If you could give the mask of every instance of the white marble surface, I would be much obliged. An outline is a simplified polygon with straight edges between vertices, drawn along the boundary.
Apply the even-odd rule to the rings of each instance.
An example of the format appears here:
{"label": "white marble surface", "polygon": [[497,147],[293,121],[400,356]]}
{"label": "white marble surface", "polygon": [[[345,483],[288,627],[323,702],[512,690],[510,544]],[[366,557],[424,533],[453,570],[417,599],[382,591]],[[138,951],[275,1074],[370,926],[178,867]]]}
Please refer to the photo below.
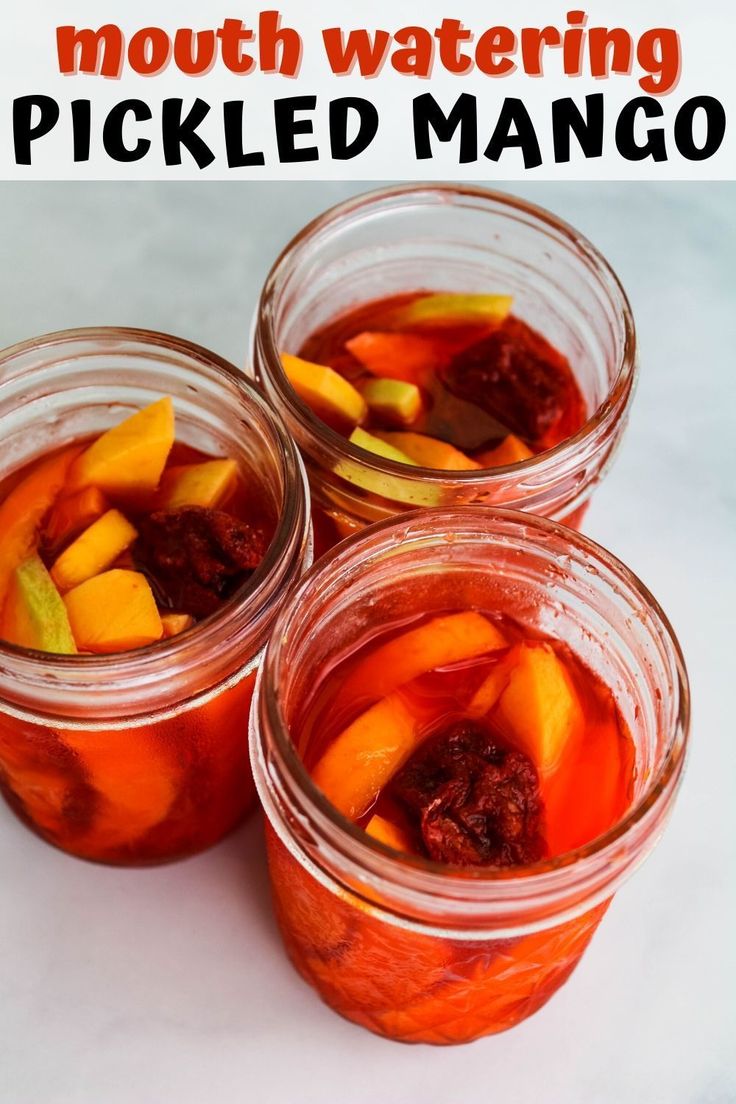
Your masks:
{"label": "white marble surface", "polygon": [[[671,615],[690,665],[695,707],[692,756],[676,814],[658,851],[619,895],[572,981],[541,1013],[511,1033],[453,1050],[411,1049],[379,1040],[333,1016],[298,979],[282,955],[270,913],[257,819],[209,853],[175,866],[139,872],[100,868],[67,858],[35,838],[0,807],[0,1100],[9,1104],[228,1104],[249,1100],[274,1104],[437,1104],[503,1101],[524,1104],[719,1104],[736,1100],[734,1058],[734,733],[733,710],[735,515],[736,185],[540,185],[511,186],[560,212],[592,237],[618,269],[634,303],[640,334],[643,373],[627,441],[588,518],[588,531],[628,562],[650,585]],[[51,329],[94,323],[128,323],[179,332],[242,363],[252,307],[261,281],[276,250],[309,216],[359,186],[337,184],[51,185],[0,185],[1,345]]]}

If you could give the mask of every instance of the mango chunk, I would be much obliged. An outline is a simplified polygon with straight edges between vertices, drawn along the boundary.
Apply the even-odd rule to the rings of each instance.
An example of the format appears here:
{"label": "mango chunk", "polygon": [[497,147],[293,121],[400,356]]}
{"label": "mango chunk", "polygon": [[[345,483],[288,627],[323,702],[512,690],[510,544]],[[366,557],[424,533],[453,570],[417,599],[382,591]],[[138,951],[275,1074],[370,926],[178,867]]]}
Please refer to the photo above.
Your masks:
{"label": "mango chunk", "polygon": [[357,389],[348,381],[330,367],[313,363],[289,354],[282,354],[281,358],[283,367],[289,382],[302,400],[320,417],[329,423],[344,426],[355,426],[363,421],[367,412],[366,401]]}
{"label": "mango chunk", "polygon": [[[94,818],[90,831],[90,847],[94,857],[99,858],[105,851],[128,847],[165,819],[180,791],[183,767],[176,759],[175,751],[161,739],[155,725],[126,729],[124,740],[119,732],[72,730],[59,730],[64,743],[75,751],[97,796]],[[80,851],[84,846],[84,840],[79,840]]]}
{"label": "mango chunk", "polygon": [[500,630],[483,615],[475,611],[465,611],[436,617],[395,637],[374,650],[358,663],[343,684],[337,701],[346,702],[359,695],[369,695],[373,698],[383,698],[406,683],[438,668],[469,660],[506,647],[507,642]]}
{"label": "mango chunk", "polygon": [[440,293],[423,296],[399,308],[392,316],[391,322],[398,327],[429,325],[433,326],[493,323],[500,323],[508,316],[513,302],[513,297],[508,295],[490,294]]}
{"label": "mango chunk", "polygon": [[230,459],[220,459],[195,464],[172,466],[164,472],[157,497],[157,507],[163,509],[174,509],[187,506],[215,508],[225,499],[234,486],[238,471],[237,463]]}
{"label": "mango chunk", "polygon": [[373,434],[368,433],[357,427],[349,438],[350,442],[375,455],[402,465],[407,469],[406,474],[396,475],[368,468],[364,463],[350,459],[340,460],[335,464],[334,471],[338,477],[372,494],[416,506],[434,506],[440,503],[443,490],[435,486],[419,484],[411,479],[411,471],[416,465],[408,456]]}
{"label": "mango chunk", "polygon": [[442,352],[438,350],[436,342],[420,335],[375,331],[365,331],[345,342],[345,348],[374,376],[419,384],[426,382],[441,365],[443,360]]}
{"label": "mango chunk", "polygon": [[317,764],[312,774],[314,782],[337,809],[352,821],[360,818],[371,806],[384,786],[410,755],[417,741],[418,725],[416,718],[407,705],[399,690],[378,702],[362,714],[337,737]]}
{"label": "mango chunk", "polygon": [[76,490],[92,485],[108,493],[144,493],[154,491],[158,485],[174,440],[175,432],[174,408],[171,398],[165,397],[132,415],[103,434],[89,446],[75,462],[69,473],[69,490]]}
{"label": "mango chunk", "polygon": [[0,506],[0,606],[4,600],[11,576],[16,567],[29,557],[34,550],[40,525],[64,487],[70,467],[81,451],[79,447],[72,447],[47,459],[39,464],[23,479],[17,484]]}
{"label": "mango chunk", "polygon": [[422,396],[419,387],[409,382],[387,378],[371,380],[363,386],[362,392],[370,411],[392,423],[403,426],[409,426],[415,421],[422,409]]}
{"label": "mango chunk", "polygon": [[31,649],[62,654],[74,654],[77,650],[64,603],[51,577],[39,557],[35,554],[17,567],[12,576],[3,610],[0,636],[8,642]]}
{"label": "mango chunk", "polygon": [[384,817],[374,814],[368,822],[365,829],[367,834],[395,850],[410,853],[411,845],[405,834],[400,828]]}
{"label": "mango chunk", "polygon": [[189,614],[175,613],[161,614],[161,620],[164,638],[170,638],[179,634],[191,628],[194,623],[193,617]]}
{"label": "mango chunk", "polygon": [[136,539],[137,531],[117,509],[111,509],[84,531],[57,559],[51,569],[51,577],[61,592],[66,592],[107,569]]}
{"label": "mango chunk", "polygon": [[440,470],[480,470],[480,465],[458,449],[447,443],[427,435],[410,432],[392,432],[376,431],[376,436],[405,454],[417,465]]}
{"label": "mango chunk", "polygon": [[535,454],[529,449],[523,441],[513,434],[508,434],[499,445],[478,455],[476,458],[479,465],[484,468],[489,468],[514,464],[530,458]]}
{"label": "mango chunk", "polygon": [[351,435],[349,439],[351,443],[383,458],[399,463],[415,466],[414,461],[405,453],[391,443],[376,434],[371,434],[357,427]]}
{"label": "mango chunk", "polygon": [[510,738],[532,759],[541,775],[550,775],[558,765],[565,751],[582,732],[583,722],[582,709],[569,673],[551,646],[545,643],[524,643],[518,647],[508,683],[499,699],[495,715],[501,727],[507,731]]}
{"label": "mango chunk", "polygon": [[121,569],[114,569],[90,578],[66,594],[64,600],[72,630],[79,649],[96,653],[110,653],[145,646],[161,639],[163,632],[160,616],[150,587],[144,576],[138,572]]}
{"label": "mango chunk", "polygon": [[512,648],[509,653],[494,665],[475,693],[467,708],[467,713],[469,717],[476,719],[484,717],[494,708],[509,683],[512,671],[518,659],[518,648]]}
{"label": "mango chunk", "polygon": [[109,505],[103,493],[97,487],[88,487],[70,496],[60,498],[53,507],[44,525],[43,532],[45,547],[54,548],[67,542],[87,528],[108,510]]}

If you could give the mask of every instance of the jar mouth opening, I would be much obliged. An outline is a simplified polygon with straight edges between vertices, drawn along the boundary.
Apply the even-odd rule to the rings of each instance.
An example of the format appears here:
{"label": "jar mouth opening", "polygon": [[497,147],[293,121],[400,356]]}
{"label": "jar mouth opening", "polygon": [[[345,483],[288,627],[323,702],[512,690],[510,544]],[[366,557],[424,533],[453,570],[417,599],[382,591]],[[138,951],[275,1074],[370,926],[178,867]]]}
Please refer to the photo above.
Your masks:
{"label": "jar mouth opening", "polygon": [[[314,783],[292,741],[281,704],[281,657],[273,654],[280,641],[293,638],[298,629],[299,610],[311,592],[323,587],[326,578],[344,573],[366,540],[366,531],[352,536],[334,548],[306,573],[277,618],[263,666],[259,698],[282,763],[307,804],[310,816],[317,823],[332,827],[352,845],[358,855],[380,857],[393,871],[410,870],[424,876],[438,890],[452,886],[459,891],[471,884],[491,886],[507,882],[519,887],[539,885],[546,877],[603,854],[631,832],[676,781],[684,764],[690,726],[690,692],[686,666],[679,641],[663,609],[642,581],[615,556],[589,538],[555,521],[515,510],[483,506],[463,506],[455,510],[441,508],[418,510],[376,523],[367,530],[374,540],[380,533],[387,539],[394,530],[403,530],[409,524],[416,533],[417,526],[462,527],[463,520],[482,519],[487,530],[492,531],[494,522],[522,524],[526,530],[534,529],[540,545],[550,536],[563,536],[570,547],[614,574],[617,580],[646,603],[651,621],[668,646],[676,675],[673,729],[660,763],[640,795],[613,826],[584,845],[536,863],[516,868],[493,869],[445,864],[418,856],[405,855],[373,838],[337,810]],[[371,559],[387,550],[382,546],[371,553]]]}
{"label": "jar mouth opening", "polygon": [[[76,343],[108,342],[112,353],[119,344],[156,347],[188,357],[194,368],[201,365],[221,376],[237,389],[243,398],[270,429],[277,452],[277,460],[285,485],[276,528],[263,559],[247,581],[216,611],[179,635],[141,647],[120,652],[92,655],[66,655],[25,648],[0,640],[0,660],[19,661],[29,670],[52,670],[69,679],[91,674],[101,679],[119,677],[155,662],[164,664],[195,644],[198,649],[217,646],[233,626],[247,629],[248,624],[257,622],[265,604],[269,600],[274,573],[282,563],[296,532],[307,516],[306,498],[308,494],[303,466],[293,442],[273,412],[257,384],[248,378],[230,362],[203,346],[164,332],[121,326],[98,326],[55,331],[16,344],[0,351],[0,390],[7,366],[26,353]],[[292,469],[303,492],[297,494],[286,476]]]}
{"label": "jar mouth opening", "polygon": [[[580,447],[613,421],[631,396],[637,373],[636,334],[632,308],[620,279],[598,248],[571,225],[545,208],[508,193],[471,185],[426,182],[375,189],[334,205],[311,221],[288,243],[274,263],[265,282],[259,305],[259,316],[266,321],[260,328],[256,339],[261,341],[270,379],[291,416],[310,437],[317,438],[340,460],[352,461],[380,475],[398,476],[437,484],[487,488],[517,474],[524,476],[573,460]],[[445,470],[405,464],[378,456],[354,444],[323,422],[293,390],[284,371],[276,338],[275,299],[284,270],[297,258],[303,246],[370,207],[393,199],[409,203],[424,196],[449,202],[455,197],[495,204],[534,218],[540,232],[556,234],[580,251],[595,273],[623,323],[623,337],[614,379],[605,397],[577,431],[554,447],[512,464],[477,470]]]}

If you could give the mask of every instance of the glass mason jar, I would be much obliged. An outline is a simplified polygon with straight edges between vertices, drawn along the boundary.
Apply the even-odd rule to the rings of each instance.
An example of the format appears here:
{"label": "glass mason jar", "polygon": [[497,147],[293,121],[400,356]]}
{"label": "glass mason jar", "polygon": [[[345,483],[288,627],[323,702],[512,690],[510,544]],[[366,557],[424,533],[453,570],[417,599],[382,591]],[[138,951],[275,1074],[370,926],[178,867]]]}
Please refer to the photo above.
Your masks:
{"label": "glass mason jar", "polygon": [[[359,196],[327,211],[303,229],[279,256],[265,283],[254,324],[252,357],[255,374],[303,453],[311,486],[316,538],[319,550],[373,522],[410,507],[468,504],[497,504],[526,510],[578,526],[591,493],[607,469],[627,422],[636,374],[635,325],[625,292],[605,259],[582,235],[552,214],[517,197],[470,186],[411,183]],[[290,388],[280,361],[280,352],[297,353],[308,336],[351,307],[393,294],[421,289],[460,292],[502,292],[514,295],[514,313],[539,331],[569,359],[591,416],[578,432],[553,449],[516,464],[491,470],[448,472],[402,465],[354,446],[318,419]]]}
{"label": "glass mason jar", "polygon": [[181,857],[213,844],[239,822],[255,799],[247,753],[247,714],[263,646],[282,600],[311,558],[308,494],[302,465],[294,446],[255,387],[232,366],[211,352],[175,337],[131,329],[98,328],[55,333],[10,348],[0,354],[0,438],[3,443],[0,479],[64,443],[103,431],[164,394],[173,397],[177,419],[177,439],[208,454],[232,456],[263,490],[279,523],[263,563],[233,599],[189,632],[146,648],[112,655],[60,656],[25,650],[0,642],[0,790],[25,822],[47,841],[83,858],[123,864],[149,863]]}
{"label": "glass mason jar", "polygon": [[[259,678],[251,716],[251,762],[268,823],[267,844],[276,914],[288,954],[301,975],[342,1015],[384,1036],[407,1042],[459,1043],[512,1027],[542,1006],[573,971],[617,888],[653,848],[670,812],[682,771],[689,723],[689,690],[680,648],[660,607],[640,582],[610,554],[569,528],[520,512],[477,507],[423,511],[386,521],[337,547],[308,574],[280,612]],[[471,866],[457,873],[422,858],[401,855],[366,834],[336,811],[312,782],[291,739],[322,671],[382,625],[404,622],[409,615],[477,607],[507,614],[567,643],[613,692],[635,744],[636,764],[631,805],[621,821],[581,848],[528,867],[497,870]]]}

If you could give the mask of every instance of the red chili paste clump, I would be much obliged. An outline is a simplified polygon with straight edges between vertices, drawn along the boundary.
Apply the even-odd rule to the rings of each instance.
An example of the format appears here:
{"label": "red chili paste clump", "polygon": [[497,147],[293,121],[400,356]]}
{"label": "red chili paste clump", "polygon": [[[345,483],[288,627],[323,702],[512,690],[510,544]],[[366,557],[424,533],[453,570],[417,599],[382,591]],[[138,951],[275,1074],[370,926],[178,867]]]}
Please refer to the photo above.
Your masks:
{"label": "red chili paste clump", "polygon": [[201,619],[214,612],[223,600],[232,595],[258,566],[266,552],[267,538],[263,531],[223,511],[201,507],[186,507],[156,512],[139,521],[139,538],[132,549],[136,564],[147,576],[162,604]]}
{"label": "red chili paste clump", "polygon": [[503,746],[494,734],[477,724],[461,722],[427,740],[391,782],[390,795],[402,806],[417,828],[428,857],[438,862],[460,865],[483,865],[506,867],[534,863],[543,857],[546,849],[542,833],[542,807],[537,772],[531,760],[523,753]]}

